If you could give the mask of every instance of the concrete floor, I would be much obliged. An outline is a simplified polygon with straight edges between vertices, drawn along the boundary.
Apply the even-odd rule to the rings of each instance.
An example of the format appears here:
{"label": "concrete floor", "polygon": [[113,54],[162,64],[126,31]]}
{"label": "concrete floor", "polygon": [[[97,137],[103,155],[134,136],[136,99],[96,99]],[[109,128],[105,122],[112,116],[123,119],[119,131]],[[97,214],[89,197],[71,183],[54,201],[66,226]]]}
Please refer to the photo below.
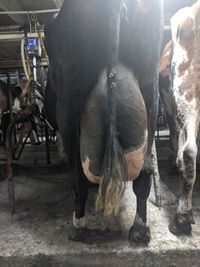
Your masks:
{"label": "concrete floor", "polygon": [[[200,176],[197,180],[194,191],[194,215],[196,220],[191,237],[177,237],[171,234],[168,229],[168,223],[171,216],[173,214],[178,192],[178,178],[167,174],[170,167],[167,160],[169,152],[166,141],[159,145],[159,158],[162,192],[162,209],[157,208],[154,204],[154,193],[152,189],[148,205],[148,217],[152,238],[150,244],[146,247],[138,247],[128,242],[127,237],[134,218],[135,210],[135,198],[129,182],[127,186],[119,215],[115,218],[108,219],[95,212],[94,204],[97,187],[90,188],[87,206],[87,218],[90,231],[82,242],[68,241],[67,234],[70,228],[72,217],[72,199],[70,182],[72,178],[66,170],[55,162],[50,168],[45,165],[45,156],[44,149],[40,147],[36,149],[27,148],[22,158],[15,166],[15,182],[17,206],[16,214],[11,216],[9,209],[7,193],[7,181],[0,182],[0,267],[46,266],[101,266],[105,267],[110,266],[136,266],[153,267],[176,266],[193,267],[200,266]],[[53,156],[57,158],[54,151]]]}

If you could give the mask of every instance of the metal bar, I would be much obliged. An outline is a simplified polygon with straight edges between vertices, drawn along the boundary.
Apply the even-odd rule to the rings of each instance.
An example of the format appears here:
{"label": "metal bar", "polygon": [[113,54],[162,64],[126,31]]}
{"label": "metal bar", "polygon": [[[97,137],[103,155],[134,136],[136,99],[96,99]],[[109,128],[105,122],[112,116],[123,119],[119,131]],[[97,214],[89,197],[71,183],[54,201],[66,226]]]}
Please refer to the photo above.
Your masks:
{"label": "metal bar", "polygon": [[[18,143],[14,153],[12,154],[14,154],[13,157],[15,160],[19,160],[26,144],[27,144],[27,141],[31,134],[33,130],[33,128],[31,127],[26,137],[25,136],[25,140],[23,142],[23,137],[22,135],[22,140],[20,140],[19,139],[19,143]],[[20,149],[19,153],[17,150],[20,148]],[[16,155],[17,151],[18,152],[17,157]],[[26,124],[25,126],[25,131],[26,129]],[[20,143],[20,141],[22,141],[22,143]],[[21,148],[20,146],[21,145]]]}
{"label": "metal bar", "polygon": [[[15,60],[17,61],[0,61],[0,72],[2,75],[3,71],[4,70],[8,70],[6,69],[12,70],[12,71],[16,69],[16,68],[23,69],[22,62],[19,60]],[[40,66],[45,67],[49,66],[48,65],[48,64],[45,60],[42,60],[41,64],[40,62]],[[24,72],[24,71],[25,70],[21,71]]]}
{"label": "metal bar", "polygon": [[24,14],[22,15],[27,14],[25,15],[32,14],[39,14],[52,13],[56,13],[60,11],[60,9],[49,9],[45,10],[39,10],[23,11],[0,11],[0,15],[17,15]]}
{"label": "metal bar", "polygon": [[10,25],[8,26],[0,26],[0,31],[6,31],[13,30],[17,30],[18,31],[20,27],[19,25]]}
{"label": "metal bar", "polygon": [[[20,40],[26,36],[24,35],[26,34],[22,33],[18,32],[20,33],[12,33],[0,34],[0,41],[13,41]],[[38,37],[38,34],[36,33],[32,33],[27,35],[29,36],[27,37]],[[44,32],[41,32],[41,36],[44,37]]]}
{"label": "metal bar", "polygon": [[9,111],[9,115],[10,123],[13,119],[13,109],[12,96],[11,87],[10,76],[8,72],[7,74],[7,81],[8,95]]}
{"label": "metal bar", "polygon": [[45,126],[45,135],[46,143],[45,141],[46,146],[46,150],[47,162],[48,165],[51,164],[51,160],[50,147],[49,133],[47,124],[45,124],[44,128]]}
{"label": "metal bar", "polygon": [[[3,40],[7,38],[2,37],[7,35],[10,36],[8,35],[12,36],[19,38],[19,36],[23,35],[24,38],[24,34],[22,33],[17,32],[18,29],[19,31],[19,25],[12,25],[14,26],[10,25],[12,26],[0,26],[0,38]],[[170,24],[165,24],[164,27],[165,30],[171,30],[171,28]],[[13,31],[16,30],[16,31],[12,33],[7,31],[11,31],[12,29]],[[43,31],[41,31],[42,35],[43,38],[44,36],[44,35]],[[33,34],[35,34],[34,32]]]}
{"label": "metal bar", "polygon": [[7,173],[8,189],[9,205],[10,203],[11,213],[14,214],[15,212],[15,189],[14,184],[13,169],[13,165],[12,140],[12,131],[14,126],[12,122],[11,122],[7,130],[6,135],[6,169]]}
{"label": "metal bar", "polygon": [[22,33],[16,33],[14,34],[1,34],[0,36],[0,40],[10,41],[9,40],[11,41],[20,40],[23,38],[24,38],[24,34]]}
{"label": "metal bar", "polygon": [[[6,146],[7,158],[6,162],[7,172],[8,190],[9,201],[11,209],[12,215],[15,211],[15,195],[14,186],[13,167],[12,155],[13,147],[13,138],[12,131],[9,135],[9,126],[6,133],[7,134],[6,139]],[[11,124],[13,120],[13,113],[12,98],[12,94],[10,86],[10,77],[8,72],[7,74],[7,82],[9,101],[9,124]]]}

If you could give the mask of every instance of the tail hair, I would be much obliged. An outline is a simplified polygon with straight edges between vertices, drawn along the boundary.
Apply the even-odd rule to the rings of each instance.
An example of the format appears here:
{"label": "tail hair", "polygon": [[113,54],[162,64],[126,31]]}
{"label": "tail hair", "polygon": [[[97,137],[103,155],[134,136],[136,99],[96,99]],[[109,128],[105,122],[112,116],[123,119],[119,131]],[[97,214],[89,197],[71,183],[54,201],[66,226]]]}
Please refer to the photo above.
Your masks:
{"label": "tail hair", "polygon": [[106,216],[117,215],[119,211],[121,201],[124,191],[125,186],[124,185],[124,180],[126,180],[127,174],[126,164],[121,147],[116,136],[115,133],[112,137],[112,142],[109,147],[107,145],[106,159],[105,163],[106,167],[105,172],[100,184],[96,202],[96,206],[97,210],[102,211]]}

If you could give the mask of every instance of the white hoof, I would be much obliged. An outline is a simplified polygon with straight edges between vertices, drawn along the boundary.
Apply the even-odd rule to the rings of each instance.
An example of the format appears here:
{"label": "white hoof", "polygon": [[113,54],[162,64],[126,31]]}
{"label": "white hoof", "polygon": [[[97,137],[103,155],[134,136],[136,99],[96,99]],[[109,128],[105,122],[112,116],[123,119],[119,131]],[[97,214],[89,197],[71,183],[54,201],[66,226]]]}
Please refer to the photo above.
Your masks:
{"label": "white hoof", "polygon": [[86,217],[81,217],[83,218],[77,219],[75,216],[75,211],[73,214],[73,226],[76,228],[87,228],[87,224]]}

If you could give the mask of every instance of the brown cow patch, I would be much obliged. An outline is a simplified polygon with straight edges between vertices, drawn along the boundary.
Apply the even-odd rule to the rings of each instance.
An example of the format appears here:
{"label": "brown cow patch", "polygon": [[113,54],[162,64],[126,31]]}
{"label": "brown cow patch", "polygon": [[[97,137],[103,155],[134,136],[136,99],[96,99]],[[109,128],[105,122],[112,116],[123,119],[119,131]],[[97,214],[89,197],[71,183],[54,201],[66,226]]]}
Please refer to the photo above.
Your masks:
{"label": "brown cow patch", "polygon": [[180,64],[178,69],[179,73],[180,76],[184,75],[185,71],[189,68],[190,64],[190,62],[184,62]]}
{"label": "brown cow patch", "polygon": [[190,102],[195,98],[195,94],[194,90],[191,90],[187,92],[185,97],[186,101]]}

